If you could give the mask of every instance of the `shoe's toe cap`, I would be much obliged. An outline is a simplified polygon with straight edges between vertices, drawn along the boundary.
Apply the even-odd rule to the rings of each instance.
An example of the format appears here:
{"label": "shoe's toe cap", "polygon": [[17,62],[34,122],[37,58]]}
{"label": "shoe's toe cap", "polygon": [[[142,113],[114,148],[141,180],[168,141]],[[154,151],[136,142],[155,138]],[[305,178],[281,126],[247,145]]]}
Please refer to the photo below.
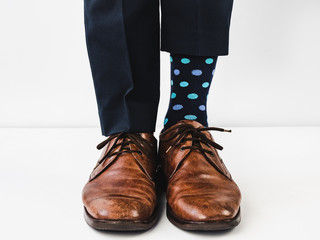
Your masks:
{"label": "shoe's toe cap", "polygon": [[85,205],[86,209],[91,216],[96,219],[107,220],[141,220],[148,219],[152,214],[153,210],[148,202],[138,199],[134,198],[120,197],[111,197],[107,198],[98,198],[91,201]]}
{"label": "shoe's toe cap", "polygon": [[214,198],[209,196],[187,196],[181,198],[177,200],[175,204],[173,204],[172,209],[175,215],[179,218],[183,220],[190,221],[213,221],[226,220],[234,218],[237,214],[239,210],[239,203],[233,199],[226,197],[222,196],[218,198]]}

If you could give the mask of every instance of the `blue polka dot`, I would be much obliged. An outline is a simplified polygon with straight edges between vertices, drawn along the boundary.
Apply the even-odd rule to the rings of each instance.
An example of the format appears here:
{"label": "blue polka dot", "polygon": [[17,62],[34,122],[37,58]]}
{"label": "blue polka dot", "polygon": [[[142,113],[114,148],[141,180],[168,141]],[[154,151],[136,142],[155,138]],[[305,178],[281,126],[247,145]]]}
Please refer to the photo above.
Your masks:
{"label": "blue polka dot", "polygon": [[173,106],[172,109],[175,110],[179,110],[183,108],[184,107],[180,104],[177,104]]}
{"label": "blue polka dot", "polygon": [[195,93],[190,93],[190,95],[189,93],[187,97],[190,99],[197,99],[198,97],[199,96]]}
{"label": "blue polka dot", "polygon": [[199,108],[200,109],[198,110],[205,111],[206,108],[205,105],[200,105]]}
{"label": "blue polka dot", "polygon": [[181,81],[183,82],[180,82],[180,86],[182,87],[186,87],[190,84],[189,83],[185,81]]}
{"label": "blue polka dot", "polygon": [[202,74],[202,71],[198,69],[194,69],[196,70],[192,70],[192,75],[199,76]]}
{"label": "blue polka dot", "polygon": [[209,86],[209,82],[204,82],[202,85],[203,88],[207,88]]}
{"label": "blue polka dot", "polygon": [[183,64],[187,64],[191,62],[190,61],[188,58],[182,58],[181,61]]}
{"label": "blue polka dot", "polygon": [[214,60],[212,58],[208,58],[205,60],[206,64],[212,64]]}
{"label": "blue polka dot", "polygon": [[171,80],[171,85],[173,85],[173,80]]}
{"label": "blue polka dot", "polygon": [[174,69],[174,73],[175,75],[179,75],[180,74],[180,70],[178,69]]}
{"label": "blue polka dot", "polygon": [[170,62],[173,62],[173,59],[170,55]]}
{"label": "blue polka dot", "polygon": [[213,76],[215,72],[215,69],[213,69],[212,74]]}
{"label": "blue polka dot", "polygon": [[164,121],[164,125],[168,122],[168,118],[165,118]]}
{"label": "blue polka dot", "polygon": [[185,115],[184,118],[188,120],[194,120],[198,118],[194,115]]}
{"label": "blue polka dot", "polygon": [[176,93],[173,92],[171,95],[171,97],[173,100],[176,96]]}

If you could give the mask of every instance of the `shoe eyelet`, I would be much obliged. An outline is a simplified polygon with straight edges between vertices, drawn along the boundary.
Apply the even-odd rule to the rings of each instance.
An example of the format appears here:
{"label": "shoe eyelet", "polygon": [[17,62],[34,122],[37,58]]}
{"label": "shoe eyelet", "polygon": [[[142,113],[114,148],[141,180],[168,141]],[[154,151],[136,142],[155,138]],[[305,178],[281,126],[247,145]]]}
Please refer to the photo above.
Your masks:
{"label": "shoe eyelet", "polygon": [[181,147],[180,150],[181,151],[185,150],[185,148],[183,147]]}
{"label": "shoe eyelet", "polygon": [[137,152],[141,155],[143,154],[141,151]]}

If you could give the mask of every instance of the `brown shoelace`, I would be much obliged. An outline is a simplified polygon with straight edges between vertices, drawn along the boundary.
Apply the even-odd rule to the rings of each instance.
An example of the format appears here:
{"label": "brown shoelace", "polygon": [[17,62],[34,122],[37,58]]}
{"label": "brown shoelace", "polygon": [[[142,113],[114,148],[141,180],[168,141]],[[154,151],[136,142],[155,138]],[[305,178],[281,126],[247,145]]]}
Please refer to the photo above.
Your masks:
{"label": "brown shoelace", "polygon": [[[197,149],[201,151],[202,153],[207,152],[212,155],[215,155],[212,151],[205,149],[200,145],[200,141],[201,142],[208,146],[210,145],[217,149],[222,150],[223,148],[222,146],[210,140],[202,131],[212,130],[224,132],[231,132],[231,130],[226,130],[222,128],[214,127],[200,127],[196,128],[193,126],[189,124],[182,124],[174,127],[166,131],[165,132],[165,133],[173,131],[177,129],[177,130],[172,136],[167,139],[161,141],[169,141],[173,139],[178,135],[178,138],[170,145],[166,151],[166,153],[174,146],[183,142],[190,140],[192,140],[192,145],[190,146],[185,146],[181,148],[181,150],[188,149]],[[186,136],[188,135],[191,134],[191,137],[187,138]],[[161,135],[163,134],[162,132]]]}
{"label": "brown shoelace", "polygon": [[[114,143],[109,150],[97,163],[98,166],[105,159],[114,155],[119,155],[123,153],[129,153],[136,152],[142,155],[142,152],[146,150],[145,146],[144,148],[144,144],[151,146],[151,144],[138,133],[126,132],[122,132],[110,135],[107,139],[97,145],[98,150],[102,149],[105,145],[113,139],[116,138],[114,142]],[[128,147],[129,143],[132,143],[136,145],[139,150],[133,150]],[[121,146],[119,150],[117,151],[113,151],[117,146]],[[123,141],[119,142],[120,139],[123,139]]]}

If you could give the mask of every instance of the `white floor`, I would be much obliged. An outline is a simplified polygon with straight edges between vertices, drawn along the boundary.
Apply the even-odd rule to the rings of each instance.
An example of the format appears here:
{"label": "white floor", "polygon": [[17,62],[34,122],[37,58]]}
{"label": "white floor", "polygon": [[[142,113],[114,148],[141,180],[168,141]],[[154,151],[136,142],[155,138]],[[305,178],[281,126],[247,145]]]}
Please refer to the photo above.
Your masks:
{"label": "white floor", "polygon": [[248,240],[275,239],[320,239],[319,229],[320,203],[320,128],[232,128],[232,133],[213,132],[217,142],[224,146],[221,156],[242,191],[242,223],[232,231],[218,233],[196,233],[179,230],[167,221],[164,208],[158,225],[149,231],[142,233],[105,233],[91,229],[85,222],[83,218],[81,195],[82,188],[101,153],[94,147],[103,139],[98,128],[84,128],[59,129],[0,129],[0,239],[118,239],[210,239],[244,239]]}

